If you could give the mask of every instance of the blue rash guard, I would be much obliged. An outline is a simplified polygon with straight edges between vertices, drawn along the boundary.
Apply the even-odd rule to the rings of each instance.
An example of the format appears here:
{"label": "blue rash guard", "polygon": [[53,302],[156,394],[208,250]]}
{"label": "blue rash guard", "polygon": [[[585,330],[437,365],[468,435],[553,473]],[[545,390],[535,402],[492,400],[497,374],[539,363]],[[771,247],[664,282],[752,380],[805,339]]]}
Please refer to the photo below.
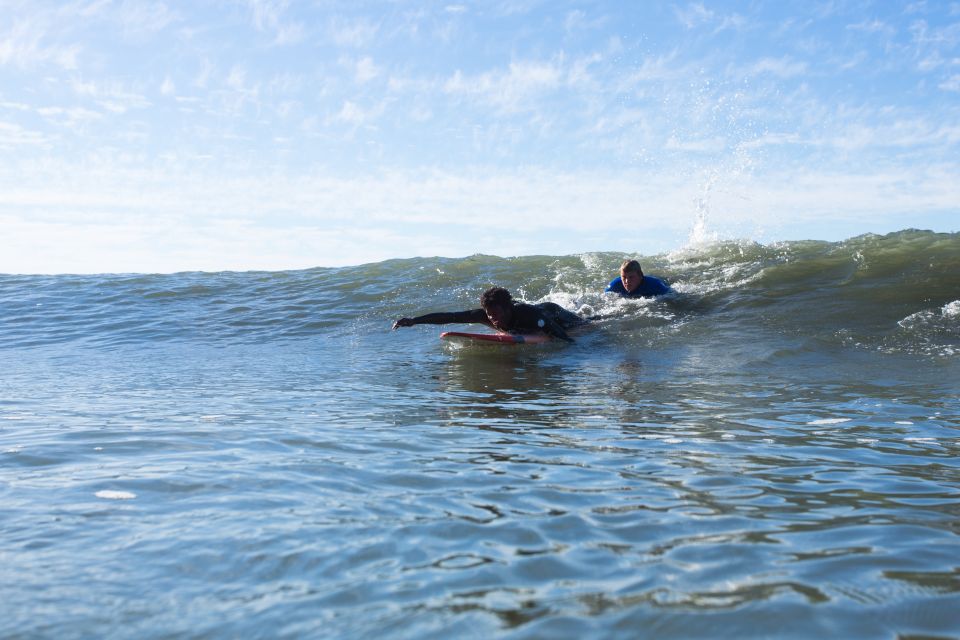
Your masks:
{"label": "blue rash guard", "polygon": [[653,276],[645,275],[640,284],[633,292],[628,293],[624,286],[620,277],[618,277],[611,281],[604,292],[612,292],[624,297],[650,297],[665,294],[672,291],[668,285],[662,280]]}

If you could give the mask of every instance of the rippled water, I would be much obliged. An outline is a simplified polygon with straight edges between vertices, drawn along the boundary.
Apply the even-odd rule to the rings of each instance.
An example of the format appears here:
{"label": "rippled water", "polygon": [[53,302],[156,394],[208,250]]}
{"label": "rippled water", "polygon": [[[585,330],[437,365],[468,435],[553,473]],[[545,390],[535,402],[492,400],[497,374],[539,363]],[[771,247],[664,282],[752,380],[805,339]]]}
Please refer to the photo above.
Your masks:
{"label": "rippled water", "polygon": [[[6,277],[0,280],[0,550],[0,637],[558,637],[844,637],[958,637],[960,628],[960,322],[951,310],[960,297],[959,282],[940,275],[956,267],[955,236],[903,234],[839,246],[724,247],[646,260],[682,292],[672,299],[622,304],[592,293],[620,260],[614,255],[512,260],[419,261],[281,274],[180,274],[168,276]],[[606,315],[571,345],[455,347],[437,340],[438,326],[389,331],[391,319],[421,311],[466,308],[485,282],[503,282],[529,299],[554,299]],[[923,290],[897,300],[886,297],[880,283],[892,272]],[[809,279],[843,288],[835,305]],[[926,271],[886,256],[899,246],[913,266],[928,255]],[[540,276],[545,259],[559,277]]]}

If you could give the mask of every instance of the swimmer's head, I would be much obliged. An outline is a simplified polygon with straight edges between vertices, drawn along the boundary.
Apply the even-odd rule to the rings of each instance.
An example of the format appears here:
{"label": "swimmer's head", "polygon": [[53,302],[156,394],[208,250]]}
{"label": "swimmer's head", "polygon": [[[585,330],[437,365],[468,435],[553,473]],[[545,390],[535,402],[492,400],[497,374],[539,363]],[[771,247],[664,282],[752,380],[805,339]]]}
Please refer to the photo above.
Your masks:
{"label": "swimmer's head", "polygon": [[620,269],[621,280],[625,289],[631,293],[642,283],[644,276],[642,270],[638,261],[630,259],[623,262]]}
{"label": "swimmer's head", "polygon": [[501,287],[492,287],[483,293],[481,297],[481,305],[486,313],[488,318],[495,328],[506,331],[510,328],[512,320],[513,302],[511,294],[505,289]]}

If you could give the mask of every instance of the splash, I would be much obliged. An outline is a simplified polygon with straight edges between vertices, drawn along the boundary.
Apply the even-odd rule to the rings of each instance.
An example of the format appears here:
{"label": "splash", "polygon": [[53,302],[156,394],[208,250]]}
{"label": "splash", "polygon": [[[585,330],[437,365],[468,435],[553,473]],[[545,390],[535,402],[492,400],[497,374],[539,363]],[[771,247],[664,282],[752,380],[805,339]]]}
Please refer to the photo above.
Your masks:
{"label": "splash", "polygon": [[715,243],[719,241],[719,235],[714,231],[708,231],[708,225],[710,206],[709,195],[709,191],[712,187],[712,183],[708,183],[705,187],[702,195],[696,199],[695,204],[696,209],[694,221],[687,239],[686,248],[692,248],[703,247]]}

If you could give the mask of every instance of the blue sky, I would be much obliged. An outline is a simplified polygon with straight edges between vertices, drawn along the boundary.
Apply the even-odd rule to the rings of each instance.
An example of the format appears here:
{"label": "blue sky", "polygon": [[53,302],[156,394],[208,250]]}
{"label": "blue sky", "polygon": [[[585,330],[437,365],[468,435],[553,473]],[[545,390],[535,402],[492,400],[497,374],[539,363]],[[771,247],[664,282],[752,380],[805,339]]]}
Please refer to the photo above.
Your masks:
{"label": "blue sky", "polygon": [[828,239],[914,227],[957,232],[960,223],[960,1],[605,2],[548,0],[461,2],[218,0],[191,2],[116,0],[0,0],[0,273],[279,269],[347,265],[411,256],[570,254],[600,250],[652,256],[703,238]]}

